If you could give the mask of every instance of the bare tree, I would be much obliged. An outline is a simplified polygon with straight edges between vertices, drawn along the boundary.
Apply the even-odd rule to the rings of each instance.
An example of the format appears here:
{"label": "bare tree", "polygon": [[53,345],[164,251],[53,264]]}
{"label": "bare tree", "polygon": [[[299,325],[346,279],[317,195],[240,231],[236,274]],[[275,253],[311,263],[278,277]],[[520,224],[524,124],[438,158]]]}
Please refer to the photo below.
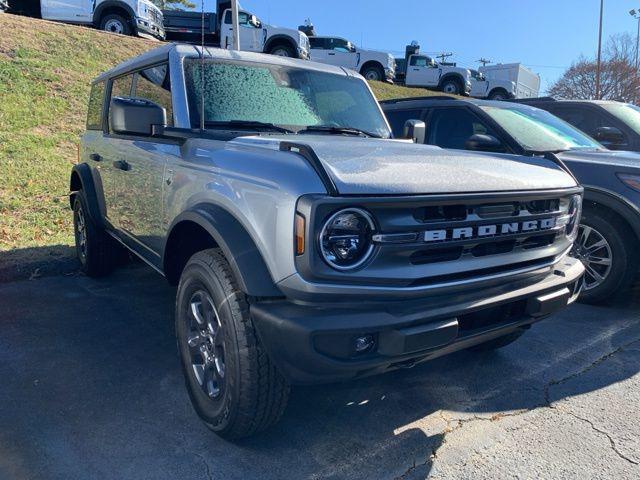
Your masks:
{"label": "bare tree", "polygon": [[[634,65],[635,49],[635,43],[629,34],[620,34],[610,37],[605,48],[601,69],[601,98],[627,102],[635,102],[640,92],[640,79]],[[595,99],[596,87],[596,61],[581,56],[563,75],[560,79],[553,84],[549,90],[551,96],[568,99]]]}
{"label": "bare tree", "polygon": [[152,0],[154,4],[161,9],[172,10],[195,9],[196,5],[188,0]]}

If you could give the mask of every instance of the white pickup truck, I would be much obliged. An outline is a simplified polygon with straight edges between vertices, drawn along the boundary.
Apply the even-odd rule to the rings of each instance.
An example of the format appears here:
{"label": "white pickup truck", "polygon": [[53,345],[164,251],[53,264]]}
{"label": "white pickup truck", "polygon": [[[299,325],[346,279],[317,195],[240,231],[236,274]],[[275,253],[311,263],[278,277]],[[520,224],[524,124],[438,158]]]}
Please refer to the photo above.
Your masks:
{"label": "white pickup truck", "polygon": [[347,68],[360,72],[367,80],[386,81],[392,81],[395,76],[395,58],[390,54],[385,52],[365,49],[356,47],[352,42],[340,37],[318,36],[310,36],[310,60],[318,62]]}
{"label": "white pickup truck", "polygon": [[40,0],[40,14],[43,19],[77,24],[92,25],[101,30],[127,35],[136,35],[142,37],[164,40],[165,36],[162,13],[150,0]]}
{"label": "white pickup truck", "polygon": [[403,83],[407,86],[420,87],[436,89],[448,94],[469,95],[472,87],[472,79],[470,70],[452,65],[439,64],[429,56],[420,54],[411,54],[402,62],[403,68],[398,68],[396,74],[396,82]]}
{"label": "white pickup truck", "polygon": [[540,76],[518,63],[511,63],[505,64],[488,65],[480,67],[477,71],[472,71],[472,90],[470,96],[478,98],[487,98],[493,100],[500,100],[528,98],[536,98],[539,96],[540,84]]}

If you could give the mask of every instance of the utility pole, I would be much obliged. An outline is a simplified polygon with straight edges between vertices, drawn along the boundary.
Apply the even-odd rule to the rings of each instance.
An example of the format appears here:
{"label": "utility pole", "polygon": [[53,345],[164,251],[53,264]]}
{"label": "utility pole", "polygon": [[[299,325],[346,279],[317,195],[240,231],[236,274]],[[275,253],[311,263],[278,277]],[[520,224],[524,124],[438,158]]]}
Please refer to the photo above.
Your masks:
{"label": "utility pole", "polygon": [[477,61],[477,62],[482,64],[483,67],[490,63],[494,63],[490,60],[486,59],[483,57],[478,60]]}
{"label": "utility pole", "polygon": [[447,58],[453,55],[451,52],[446,52],[448,53],[443,52],[435,56],[442,61],[439,63],[444,63]]}
{"label": "utility pole", "polygon": [[634,65],[637,72],[638,69],[638,54],[640,43],[640,11],[635,11],[637,10],[633,9],[629,11],[630,15],[637,20],[637,34],[636,39],[635,56]]}
{"label": "utility pole", "polygon": [[240,36],[238,14],[238,4],[237,0],[231,0],[232,18],[233,37],[232,48],[235,50],[240,50]]}
{"label": "utility pole", "polygon": [[600,12],[599,23],[598,46],[597,58],[596,75],[596,88],[595,97],[599,100],[601,96],[600,93],[601,86],[600,82],[601,78],[601,56],[602,36],[603,14],[603,6],[604,0],[600,0]]}

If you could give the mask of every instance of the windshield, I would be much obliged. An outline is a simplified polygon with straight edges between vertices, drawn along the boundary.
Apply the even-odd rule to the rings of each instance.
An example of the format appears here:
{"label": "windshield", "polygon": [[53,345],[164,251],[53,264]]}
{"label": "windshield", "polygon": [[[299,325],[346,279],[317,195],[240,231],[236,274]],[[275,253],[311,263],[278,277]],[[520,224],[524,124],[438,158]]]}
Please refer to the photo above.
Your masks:
{"label": "windshield", "polygon": [[[312,126],[325,126],[357,129],[385,138],[390,138],[390,131],[374,97],[364,82],[354,77],[283,66],[243,62],[225,62],[208,60],[204,64],[204,117],[207,124],[244,121],[268,123],[296,131]],[[186,83],[192,127],[199,128],[201,103],[201,82],[202,64],[198,58],[185,61]]]}
{"label": "windshield", "polygon": [[631,104],[617,103],[613,103],[611,104],[600,104],[603,108],[623,122],[637,133],[640,133],[640,108]]}
{"label": "windshield", "polygon": [[525,149],[536,152],[561,151],[579,149],[599,149],[604,148],[594,140],[579,131],[570,125],[546,111],[527,106],[511,105],[503,107],[487,106],[483,105],[479,107],[486,112],[492,118]]}

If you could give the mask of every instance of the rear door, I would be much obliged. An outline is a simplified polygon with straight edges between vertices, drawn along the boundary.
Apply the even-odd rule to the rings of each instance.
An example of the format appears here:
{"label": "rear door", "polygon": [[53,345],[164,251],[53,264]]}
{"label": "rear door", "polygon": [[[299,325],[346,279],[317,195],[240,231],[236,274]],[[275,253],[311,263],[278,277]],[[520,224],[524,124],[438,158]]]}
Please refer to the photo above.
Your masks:
{"label": "rear door", "polygon": [[328,55],[329,51],[328,46],[329,39],[322,37],[313,37],[309,37],[310,47],[310,59],[317,62],[324,63],[328,63]]}
{"label": "rear door", "polygon": [[41,14],[44,19],[84,23],[92,21],[92,16],[94,0],[41,0]]}

